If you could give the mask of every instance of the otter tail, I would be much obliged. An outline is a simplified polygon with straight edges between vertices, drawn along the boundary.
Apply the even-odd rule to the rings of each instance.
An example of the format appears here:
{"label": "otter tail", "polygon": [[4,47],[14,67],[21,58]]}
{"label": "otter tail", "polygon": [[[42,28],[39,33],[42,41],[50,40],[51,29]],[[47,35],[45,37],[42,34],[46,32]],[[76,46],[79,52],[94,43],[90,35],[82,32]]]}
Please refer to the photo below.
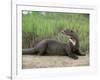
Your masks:
{"label": "otter tail", "polygon": [[27,49],[22,49],[22,54],[25,55],[31,55],[36,54],[37,51],[36,48],[25,48]]}

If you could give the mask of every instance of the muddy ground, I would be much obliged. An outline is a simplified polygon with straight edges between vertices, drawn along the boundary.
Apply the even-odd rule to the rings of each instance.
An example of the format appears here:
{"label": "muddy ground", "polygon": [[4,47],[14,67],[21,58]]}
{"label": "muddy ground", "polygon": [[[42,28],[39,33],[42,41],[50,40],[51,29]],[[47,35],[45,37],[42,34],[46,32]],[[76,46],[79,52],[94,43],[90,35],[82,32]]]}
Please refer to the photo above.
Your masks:
{"label": "muddy ground", "polygon": [[29,55],[23,55],[22,58],[22,68],[25,69],[39,68],[43,68],[58,67],[65,67],[80,66],[88,66],[89,64],[89,55],[83,56],[79,56],[79,59],[75,60],[72,60],[74,59],[67,57],[69,56],[43,56]]}

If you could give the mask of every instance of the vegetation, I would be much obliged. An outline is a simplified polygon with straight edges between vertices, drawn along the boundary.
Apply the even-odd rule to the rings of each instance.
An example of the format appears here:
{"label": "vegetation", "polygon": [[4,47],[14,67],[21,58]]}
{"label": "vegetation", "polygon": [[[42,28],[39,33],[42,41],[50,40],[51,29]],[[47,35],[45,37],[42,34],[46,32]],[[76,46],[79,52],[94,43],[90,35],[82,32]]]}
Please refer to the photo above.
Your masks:
{"label": "vegetation", "polygon": [[[59,41],[64,41],[62,42],[66,43],[67,39],[61,32],[63,30],[68,28],[73,30],[77,32],[79,36],[80,42],[80,49],[84,52],[88,51],[89,49],[89,16],[88,14],[68,13],[52,12],[45,12],[33,11],[33,12],[25,14],[22,14],[22,26],[23,36],[22,40],[23,44],[23,48],[26,47],[32,47],[34,44],[41,40],[46,38],[55,39]],[[31,45],[32,43],[33,45]],[[30,46],[27,46],[28,45]]]}

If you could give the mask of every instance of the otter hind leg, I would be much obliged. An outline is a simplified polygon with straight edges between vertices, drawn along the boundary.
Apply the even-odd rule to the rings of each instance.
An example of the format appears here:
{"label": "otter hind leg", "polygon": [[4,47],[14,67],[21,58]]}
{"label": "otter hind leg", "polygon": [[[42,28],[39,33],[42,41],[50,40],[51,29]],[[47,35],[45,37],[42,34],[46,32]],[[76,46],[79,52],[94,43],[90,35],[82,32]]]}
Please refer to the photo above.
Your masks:
{"label": "otter hind leg", "polygon": [[38,52],[39,57],[40,56],[41,56],[45,55],[45,51],[41,50]]}
{"label": "otter hind leg", "polygon": [[41,48],[38,50],[38,55],[43,56],[46,54],[47,47],[46,46]]}

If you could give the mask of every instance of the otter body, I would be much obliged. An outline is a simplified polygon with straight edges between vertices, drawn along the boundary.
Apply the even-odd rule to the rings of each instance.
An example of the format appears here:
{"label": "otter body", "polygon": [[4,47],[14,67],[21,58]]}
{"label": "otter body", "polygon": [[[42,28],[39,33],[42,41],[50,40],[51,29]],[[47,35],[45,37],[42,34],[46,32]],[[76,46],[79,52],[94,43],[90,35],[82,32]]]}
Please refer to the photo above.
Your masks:
{"label": "otter body", "polygon": [[[58,41],[49,39],[47,39],[40,41],[34,48],[30,48],[30,50],[28,49],[23,49],[23,54],[26,54],[24,53],[29,54],[27,53],[33,54],[33,52],[38,54],[39,55],[65,55],[65,52],[66,44],[62,43]],[[26,51],[25,52],[25,50],[26,50]],[[27,51],[28,50],[30,51]]]}
{"label": "otter body", "polygon": [[[41,41],[33,48],[26,49],[22,49],[22,53],[25,54],[30,54],[45,55],[65,55],[70,57],[74,59],[78,59],[79,58],[75,55],[84,55],[80,53],[79,48],[79,41],[77,36],[74,31],[74,35],[73,32],[71,30],[67,30],[69,31],[65,30],[64,33],[69,36],[70,36],[70,39],[68,43],[66,44],[60,42],[55,40],[50,39],[46,39]],[[74,41],[74,45],[73,42],[72,41]]]}

